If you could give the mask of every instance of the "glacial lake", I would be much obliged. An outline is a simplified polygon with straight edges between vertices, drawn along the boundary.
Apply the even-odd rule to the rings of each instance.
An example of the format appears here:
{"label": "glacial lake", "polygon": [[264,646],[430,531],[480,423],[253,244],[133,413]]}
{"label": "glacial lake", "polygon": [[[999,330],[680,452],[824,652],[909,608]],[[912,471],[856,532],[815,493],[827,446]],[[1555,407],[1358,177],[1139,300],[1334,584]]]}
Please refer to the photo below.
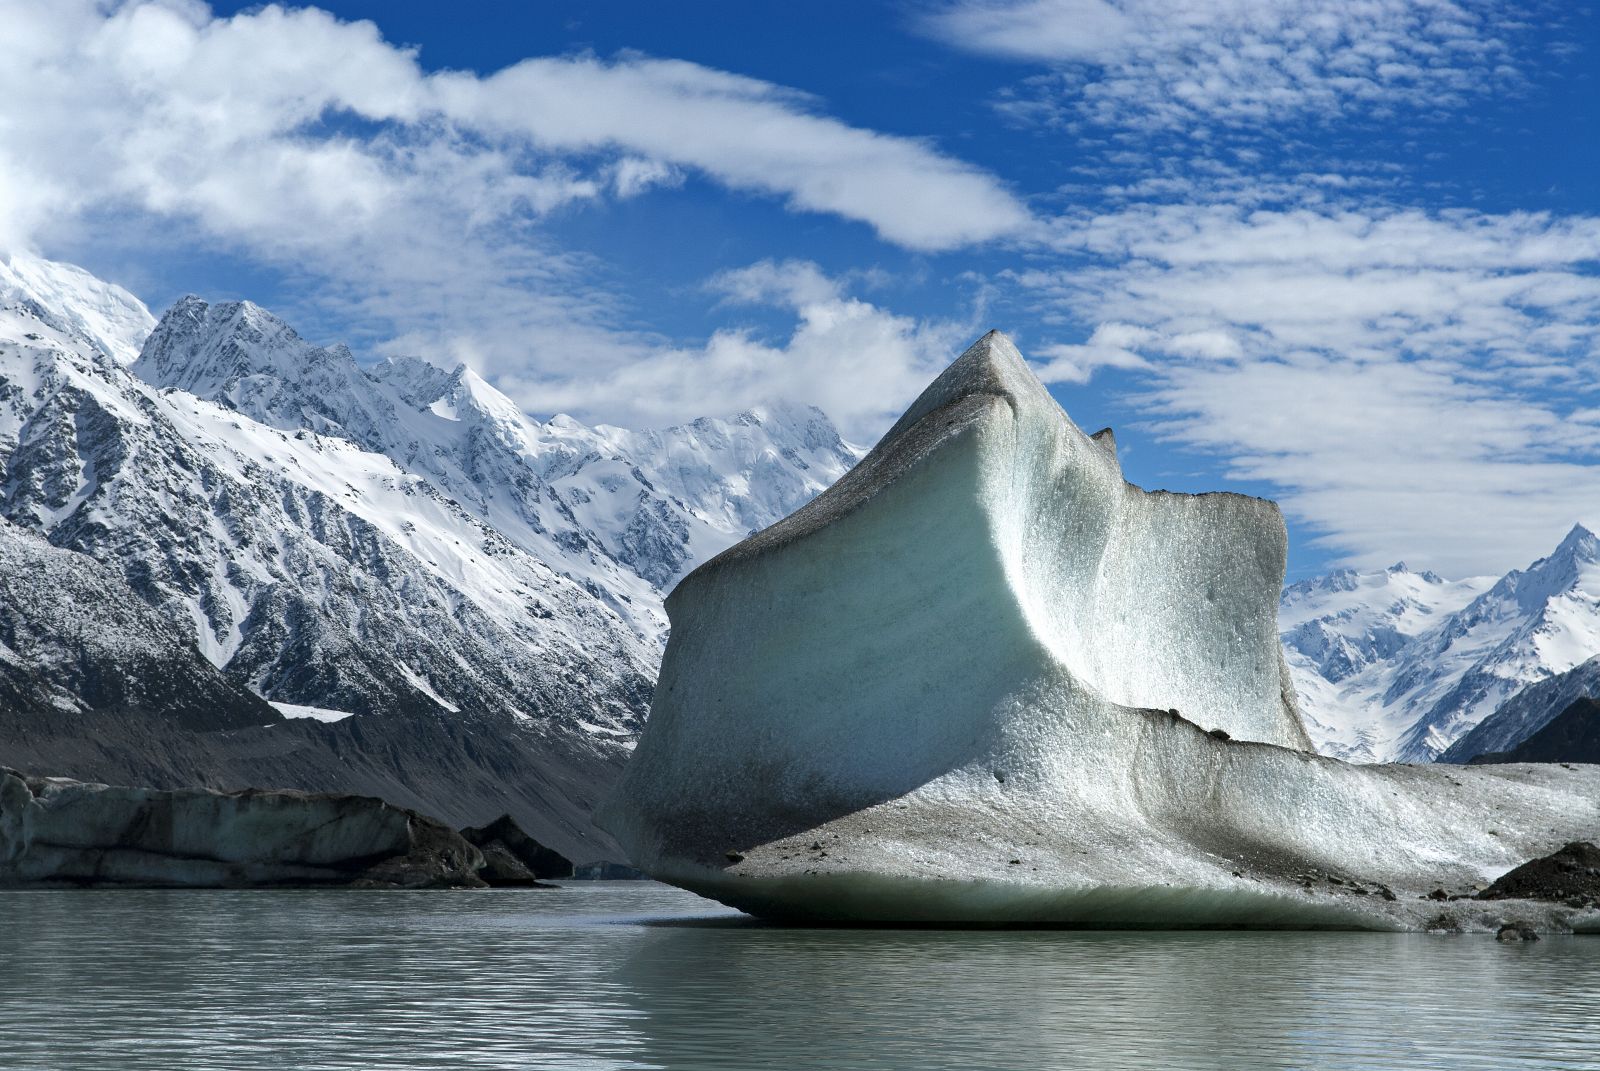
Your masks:
{"label": "glacial lake", "polygon": [[652,883],[573,883],[555,892],[111,891],[0,893],[0,1065],[12,1071],[247,1069],[586,1069],[1009,1071],[1023,1069],[1484,1068],[1600,1068],[1600,938],[1549,938],[1531,945],[1499,945],[1492,938],[1365,934],[1068,932],[792,929],[761,925],[691,895]]}

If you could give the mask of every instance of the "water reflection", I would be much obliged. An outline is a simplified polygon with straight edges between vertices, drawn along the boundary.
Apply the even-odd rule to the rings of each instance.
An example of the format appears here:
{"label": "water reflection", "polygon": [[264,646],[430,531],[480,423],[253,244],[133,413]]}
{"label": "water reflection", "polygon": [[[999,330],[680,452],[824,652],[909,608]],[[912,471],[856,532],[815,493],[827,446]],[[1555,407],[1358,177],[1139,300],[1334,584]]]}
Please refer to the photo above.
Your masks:
{"label": "water reflection", "polygon": [[28,1071],[186,1069],[716,1069],[1255,1068],[1567,1068],[1600,1065],[1590,1024],[1600,1007],[1600,939],[1552,939],[1528,946],[1499,946],[1489,939],[1347,934],[1210,934],[805,930],[749,925],[660,924],[717,910],[684,894],[639,882],[538,893],[0,893],[0,1066]]}
{"label": "water reflection", "polygon": [[643,1058],[652,1066],[678,1068],[825,1067],[874,1069],[1079,1068],[1483,1068],[1600,1066],[1591,1017],[1600,1009],[1600,944],[1578,939],[1507,948],[1488,940],[1352,934],[1144,934],[911,931],[677,931],[643,941],[617,971],[642,1012]]}

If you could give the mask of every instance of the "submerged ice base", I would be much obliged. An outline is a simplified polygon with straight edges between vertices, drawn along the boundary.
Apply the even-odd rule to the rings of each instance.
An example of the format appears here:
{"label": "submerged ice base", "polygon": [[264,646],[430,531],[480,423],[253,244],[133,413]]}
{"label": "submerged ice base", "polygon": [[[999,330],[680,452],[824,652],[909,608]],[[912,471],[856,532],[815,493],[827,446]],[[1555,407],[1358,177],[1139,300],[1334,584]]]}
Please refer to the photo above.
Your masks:
{"label": "submerged ice base", "polygon": [[1425,928],[1441,920],[1477,929],[1510,912],[1551,929],[1585,928],[1591,917],[1573,909],[1424,899],[1435,888],[1461,894],[1532,857],[1600,830],[1600,768],[1352,766],[1311,754],[1279,648],[1275,617],[1286,552],[1285,527],[1273,503],[1238,495],[1148,493],[1124,481],[1109,434],[1089,437],[1073,425],[1004,337],[992,332],[951,365],[855,470],[808,506],[690,573],[667,601],[673,627],[648,728],[602,821],[650,874],[766,917],[840,921],[1180,926],[1233,925]]}

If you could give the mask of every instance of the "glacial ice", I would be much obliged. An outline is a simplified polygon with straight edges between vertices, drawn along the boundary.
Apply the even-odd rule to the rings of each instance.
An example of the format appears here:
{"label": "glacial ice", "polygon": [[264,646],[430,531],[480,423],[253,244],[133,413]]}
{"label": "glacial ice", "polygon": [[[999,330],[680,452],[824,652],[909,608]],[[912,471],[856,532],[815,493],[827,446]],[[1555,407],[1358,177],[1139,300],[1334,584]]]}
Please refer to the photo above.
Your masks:
{"label": "glacial ice", "polygon": [[1473,890],[1526,860],[1600,831],[1600,768],[1355,766],[1311,752],[1281,655],[1275,618],[1287,537],[1275,504],[1241,495],[1146,492],[1123,480],[1111,435],[1086,436],[1065,416],[1004,335],[989,333],[946,370],[857,467],[809,505],[699,567],[667,599],[672,628],[649,722],[621,785],[599,817],[640,867],[654,876],[759,915],[794,919],[910,923],[1491,929],[1513,916],[1553,930],[1600,928],[1600,915],[1568,907],[1470,899]]}
{"label": "glacial ice", "polygon": [[200,887],[342,884],[393,887],[484,884],[476,875],[485,862],[482,852],[458,833],[429,818],[370,797],[261,790],[222,792],[199,788],[176,790],[110,786],[61,778],[31,777],[0,767],[0,887],[80,885]]}

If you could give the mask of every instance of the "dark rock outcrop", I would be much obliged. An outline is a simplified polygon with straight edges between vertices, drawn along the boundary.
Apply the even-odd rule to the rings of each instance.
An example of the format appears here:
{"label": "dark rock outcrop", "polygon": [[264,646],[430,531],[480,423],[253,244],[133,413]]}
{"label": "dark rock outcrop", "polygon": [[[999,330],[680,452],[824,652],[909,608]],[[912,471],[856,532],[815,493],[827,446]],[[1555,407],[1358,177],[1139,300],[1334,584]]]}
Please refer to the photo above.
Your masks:
{"label": "dark rock outcrop", "polygon": [[1600,702],[1586,696],[1572,702],[1540,729],[1509,750],[1479,754],[1469,760],[1469,764],[1489,764],[1535,762],[1600,763]]}
{"label": "dark rock outcrop", "polygon": [[1577,700],[1600,695],[1600,655],[1596,655],[1569,670],[1529,685],[1504,702],[1469,732],[1461,737],[1438,757],[1440,762],[1468,764],[1477,756],[1511,751],[1542,729]]}
{"label": "dark rock outcrop", "polygon": [[557,887],[539,881],[529,869],[497,841],[481,849],[485,862],[483,868],[479,870],[478,875],[489,887],[524,887],[553,888]]}
{"label": "dark rock outcrop", "polygon": [[508,814],[485,826],[463,829],[460,836],[483,851],[487,863],[482,875],[490,885],[526,885],[535,883],[535,879],[571,877],[573,870],[573,863],[561,854],[541,844],[524,832]]}
{"label": "dark rock outcrop", "polygon": [[1579,841],[1570,843],[1550,855],[1527,862],[1503,875],[1478,895],[1478,899],[1493,900],[1513,899],[1559,902],[1574,906],[1600,906],[1600,848],[1591,842]]}

